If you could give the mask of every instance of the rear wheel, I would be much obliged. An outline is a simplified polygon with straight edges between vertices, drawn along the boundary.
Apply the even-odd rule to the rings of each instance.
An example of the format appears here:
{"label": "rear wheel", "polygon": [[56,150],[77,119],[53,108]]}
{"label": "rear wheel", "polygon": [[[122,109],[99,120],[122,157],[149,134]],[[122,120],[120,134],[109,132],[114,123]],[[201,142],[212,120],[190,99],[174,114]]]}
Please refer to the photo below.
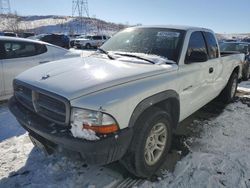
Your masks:
{"label": "rear wheel", "polygon": [[85,46],[86,49],[90,49],[91,47],[91,46],[88,42]]}
{"label": "rear wheel", "polygon": [[232,102],[235,97],[237,89],[238,83],[238,74],[234,72],[233,72],[226,86],[222,92],[220,98],[221,96],[222,101],[226,103],[228,103]]}
{"label": "rear wheel", "polygon": [[148,110],[140,117],[135,126],[134,136],[131,144],[126,154],[122,160],[122,164],[132,173],[136,176],[146,178],[148,178],[155,174],[156,171],[161,167],[164,162],[169,150],[171,145],[172,135],[172,122],[170,117],[168,113],[156,107],[152,107],[152,108]]}

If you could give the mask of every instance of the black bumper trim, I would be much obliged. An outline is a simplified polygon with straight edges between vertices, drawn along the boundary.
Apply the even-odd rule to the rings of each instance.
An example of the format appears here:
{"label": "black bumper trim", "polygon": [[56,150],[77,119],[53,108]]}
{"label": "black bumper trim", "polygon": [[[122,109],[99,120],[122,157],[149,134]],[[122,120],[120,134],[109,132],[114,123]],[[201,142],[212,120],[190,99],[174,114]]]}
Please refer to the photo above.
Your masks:
{"label": "black bumper trim", "polygon": [[49,142],[53,143],[67,149],[80,153],[87,163],[92,164],[96,164],[101,165],[110,163],[117,160],[121,159],[130,144],[132,137],[132,133],[133,133],[131,128],[127,128],[120,131],[116,134],[110,135],[105,138],[95,141],[89,141],[73,137],[69,129],[69,126],[67,127],[53,123],[39,116],[33,112],[29,110],[23,106],[13,97],[9,101],[9,108],[16,118],[21,125],[29,132],[34,136],[36,135],[45,139],[43,143]]}

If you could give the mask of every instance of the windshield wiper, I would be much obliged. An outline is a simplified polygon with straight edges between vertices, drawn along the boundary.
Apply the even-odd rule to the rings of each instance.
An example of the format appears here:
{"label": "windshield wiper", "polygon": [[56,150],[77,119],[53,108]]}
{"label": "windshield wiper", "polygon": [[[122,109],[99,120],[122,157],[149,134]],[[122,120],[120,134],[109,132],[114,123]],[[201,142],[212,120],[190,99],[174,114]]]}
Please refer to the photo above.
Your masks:
{"label": "windshield wiper", "polygon": [[99,51],[102,53],[106,54],[108,58],[114,60],[115,58],[109,54],[110,53],[101,48],[98,48],[98,52]]}
{"label": "windshield wiper", "polygon": [[115,54],[123,56],[131,57],[146,61],[152,63],[150,64],[155,64],[155,62],[145,58],[141,57],[137,55],[124,53],[115,53]]}

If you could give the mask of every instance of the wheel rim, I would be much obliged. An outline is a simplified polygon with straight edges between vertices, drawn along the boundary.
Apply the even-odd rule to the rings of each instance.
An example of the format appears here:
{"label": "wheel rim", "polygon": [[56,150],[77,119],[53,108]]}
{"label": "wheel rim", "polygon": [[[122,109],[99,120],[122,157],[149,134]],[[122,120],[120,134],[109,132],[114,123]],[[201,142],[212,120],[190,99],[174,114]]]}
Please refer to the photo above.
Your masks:
{"label": "wheel rim", "polygon": [[231,98],[233,98],[235,94],[237,87],[237,79],[234,79],[232,84],[231,91]]}
{"label": "wheel rim", "polygon": [[154,165],[160,158],[161,157],[166,145],[167,135],[167,129],[165,124],[161,123],[158,123],[154,125],[150,132],[146,141],[145,147],[144,150],[144,156],[146,164],[150,166]]}

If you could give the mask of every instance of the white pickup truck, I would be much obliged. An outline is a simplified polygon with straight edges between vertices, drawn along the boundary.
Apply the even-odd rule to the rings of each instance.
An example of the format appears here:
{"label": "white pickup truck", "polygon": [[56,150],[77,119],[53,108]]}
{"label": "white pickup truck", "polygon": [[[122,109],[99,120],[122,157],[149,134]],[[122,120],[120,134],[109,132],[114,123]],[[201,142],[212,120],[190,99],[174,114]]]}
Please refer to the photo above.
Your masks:
{"label": "white pickup truck", "polygon": [[19,75],[14,81],[14,95],[9,101],[9,108],[23,127],[30,133],[30,137],[33,143],[49,153],[59,147],[80,153],[82,157],[87,163],[98,164],[105,164],[119,160],[131,172],[139,177],[150,177],[158,170],[165,161],[171,145],[172,133],[180,122],[210,101],[220,95],[223,101],[230,102],[234,98],[241,72],[241,64],[244,60],[244,54],[228,54],[221,56],[217,41],[213,33],[210,29],[176,26],[157,26],[145,27],[138,27],[128,28],[118,33],[104,44],[96,53],[88,57],[63,60],[35,67]]}

